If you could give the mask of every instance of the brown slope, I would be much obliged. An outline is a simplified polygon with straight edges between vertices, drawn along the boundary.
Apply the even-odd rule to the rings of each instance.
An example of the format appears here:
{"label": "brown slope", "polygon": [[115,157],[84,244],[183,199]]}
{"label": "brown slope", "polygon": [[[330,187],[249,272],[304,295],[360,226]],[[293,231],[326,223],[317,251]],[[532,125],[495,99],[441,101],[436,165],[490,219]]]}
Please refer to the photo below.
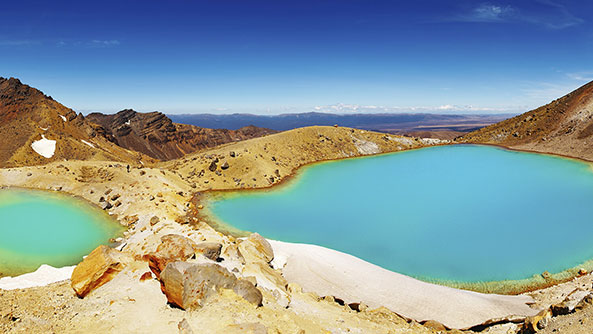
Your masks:
{"label": "brown slope", "polygon": [[125,109],[113,115],[107,115],[99,113],[88,114],[87,119],[98,124],[105,129],[107,137],[116,144],[122,147],[140,152],[161,160],[169,160],[178,158],[201,149],[208,148],[231,142],[254,138],[273,133],[277,131],[251,126],[235,130],[203,128],[191,125],[173,123],[167,116],[159,112],[140,113],[130,109]]}
{"label": "brown slope", "polygon": [[501,122],[483,128],[456,139],[457,142],[480,143],[496,144],[518,149],[547,153],[559,154],[593,161],[593,81],[544,106]]}
{"label": "brown slope", "polygon": [[[77,114],[71,109],[64,106],[38,90],[22,83],[17,79],[13,78],[7,79],[0,77],[0,136],[3,140],[0,150],[0,167],[12,167],[28,165],[37,165],[55,161],[71,159],[82,160],[107,160],[127,162],[137,162],[143,159],[147,162],[153,161],[148,157],[123,149],[110,142],[101,135],[101,129],[86,120],[81,114]],[[45,158],[32,149],[31,145],[35,140],[40,140],[43,136],[50,140],[56,140],[55,154],[50,158]]]}

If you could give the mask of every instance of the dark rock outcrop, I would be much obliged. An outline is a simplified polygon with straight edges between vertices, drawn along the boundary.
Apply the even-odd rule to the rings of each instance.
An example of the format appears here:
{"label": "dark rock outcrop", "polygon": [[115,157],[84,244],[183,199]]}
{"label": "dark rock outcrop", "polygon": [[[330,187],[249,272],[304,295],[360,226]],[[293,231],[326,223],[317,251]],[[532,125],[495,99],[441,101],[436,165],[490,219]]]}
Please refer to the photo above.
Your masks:
{"label": "dark rock outcrop", "polygon": [[126,109],[112,115],[97,113],[88,114],[87,118],[96,123],[102,128],[105,136],[114,143],[125,148],[143,153],[154,158],[162,160],[169,160],[179,158],[186,154],[202,149],[212,147],[226,143],[258,137],[276,132],[272,130],[250,126],[235,130],[201,128],[193,125],[180,124],[174,123],[165,115],[159,112],[140,113],[130,109]]}

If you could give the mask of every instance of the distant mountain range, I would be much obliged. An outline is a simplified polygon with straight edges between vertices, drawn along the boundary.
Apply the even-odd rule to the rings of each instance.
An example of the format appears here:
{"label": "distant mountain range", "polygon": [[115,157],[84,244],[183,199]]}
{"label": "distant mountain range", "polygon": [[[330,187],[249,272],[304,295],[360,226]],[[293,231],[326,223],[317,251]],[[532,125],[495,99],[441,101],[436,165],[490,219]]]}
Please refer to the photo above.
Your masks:
{"label": "distant mountain range", "polygon": [[337,124],[341,126],[350,127],[374,131],[387,132],[398,134],[414,134],[420,132],[433,132],[446,131],[461,134],[495,123],[513,116],[508,114],[472,115],[460,115],[417,113],[385,114],[337,114],[313,112],[306,113],[274,115],[228,114],[217,115],[213,114],[194,114],[168,115],[174,122],[210,128],[221,128],[236,129],[250,125],[281,131],[302,127],[317,125],[331,126]]}

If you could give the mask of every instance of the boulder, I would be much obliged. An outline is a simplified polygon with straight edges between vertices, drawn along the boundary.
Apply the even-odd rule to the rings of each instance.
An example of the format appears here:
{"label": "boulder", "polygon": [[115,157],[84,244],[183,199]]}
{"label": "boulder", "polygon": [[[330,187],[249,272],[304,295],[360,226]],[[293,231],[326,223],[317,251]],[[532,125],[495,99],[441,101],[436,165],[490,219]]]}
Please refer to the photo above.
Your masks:
{"label": "boulder", "polygon": [[156,251],[149,254],[144,258],[148,261],[149,267],[158,279],[161,272],[164,270],[168,263],[178,261],[184,261],[194,256],[195,254],[196,244],[191,240],[180,235],[170,234],[161,237],[161,244],[157,247]]}
{"label": "boulder", "polygon": [[71,278],[71,285],[78,297],[83,298],[90,292],[113,279],[124,267],[123,258],[122,253],[105,245],[101,245],[94,250],[79,264],[74,268]]}
{"label": "boulder", "polygon": [[260,306],[262,302],[262,294],[253,284],[247,281],[238,279],[226,269],[220,265],[211,263],[191,264],[186,262],[177,261],[168,264],[160,276],[161,284],[161,288],[170,303],[186,310],[195,309],[202,307],[210,296],[217,294],[220,289],[229,289],[234,291],[235,293],[254,305]]}
{"label": "boulder", "polygon": [[263,298],[262,294],[254,285],[254,284],[246,280],[242,280],[238,279],[232,288],[235,293],[247,301],[255,305],[260,306],[262,305]]}
{"label": "boulder", "polygon": [[216,171],[217,167],[217,163],[214,161],[212,161],[209,166],[208,169],[212,172]]}
{"label": "boulder", "polygon": [[433,320],[428,320],[422,323],[425,327],[438,331],[447,331],[447,328],[441,323],[437,321]]}
{"label": "boulder", "polygon": [[150,220],[149,222],[151,226],[153,226],[157,224],[160,220],[158,216],[153,216]]}
{"label": "boulder", "polygon": [[207,258],[211,260],[215,261],[219,258],[221,254],[222,244],[214,242],[204,242],[202,243],[198,243],[195,247],[195,253],[197,254],[201,254]]}
{"label": "boulder", "polygon": [[257,233],[253,233],[248,237],[240,242],[238,246],[238,250],[245,260],[246,262],[251,263],[263,260],[267,263],[271,262],[274,257],[273,250],[271,246],[267,240]]}
{"label": "boulder", "polygon": [[544,327],[553,315],[551,309],[544,309],[537,314],[533,316],[527,317],[521,327],[523,333],[535,333]]}
{"label": "boulder", "polygon": [[585,298],[591,294],[590,292],[582,289],[575,289],[560,303],[552,305],[551,308],[554,316],[563,315],[567,314],[572,313],[575,309]]}
{"label": "boulder", "polygon": [[226,161],[221,165],[221,169],[225,170],[229,168],[229,165],[227,161]]}

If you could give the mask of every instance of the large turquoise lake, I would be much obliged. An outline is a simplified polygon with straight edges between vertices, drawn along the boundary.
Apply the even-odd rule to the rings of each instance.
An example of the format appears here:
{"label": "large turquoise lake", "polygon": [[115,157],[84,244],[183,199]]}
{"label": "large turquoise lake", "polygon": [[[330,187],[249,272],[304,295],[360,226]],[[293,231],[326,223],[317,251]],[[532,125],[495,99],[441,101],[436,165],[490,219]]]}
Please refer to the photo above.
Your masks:
{"label": "large turquoise lake", "polygon": [[12,276],[36,270],[42,264],[48,264],[57,267],[76,264],[80,262],[82,258],[99,245],[108,243],[111,237],[119,235],[123,230],[121,226],[111,219],[102,211],[89,205],[81,200],[40,191],[18,190],[0,190],[0,276]]}
{"label": "large turquoise lake", "polygon": [[428,148],[391,154],[316,164],[305,168],[289,184],[274,190],[225,194],[213,198],[208,208],[217,220],[243,231],[255,231],[270,239],[320,245],[351,254],[390,270],[423,279],[464,282],[477,282],[526,279],[546,271],[557,273],[579,265],[593,258],[593,173],[590,165],[579,161],[552,156],[511,151],[489,146],[455,145]]}

